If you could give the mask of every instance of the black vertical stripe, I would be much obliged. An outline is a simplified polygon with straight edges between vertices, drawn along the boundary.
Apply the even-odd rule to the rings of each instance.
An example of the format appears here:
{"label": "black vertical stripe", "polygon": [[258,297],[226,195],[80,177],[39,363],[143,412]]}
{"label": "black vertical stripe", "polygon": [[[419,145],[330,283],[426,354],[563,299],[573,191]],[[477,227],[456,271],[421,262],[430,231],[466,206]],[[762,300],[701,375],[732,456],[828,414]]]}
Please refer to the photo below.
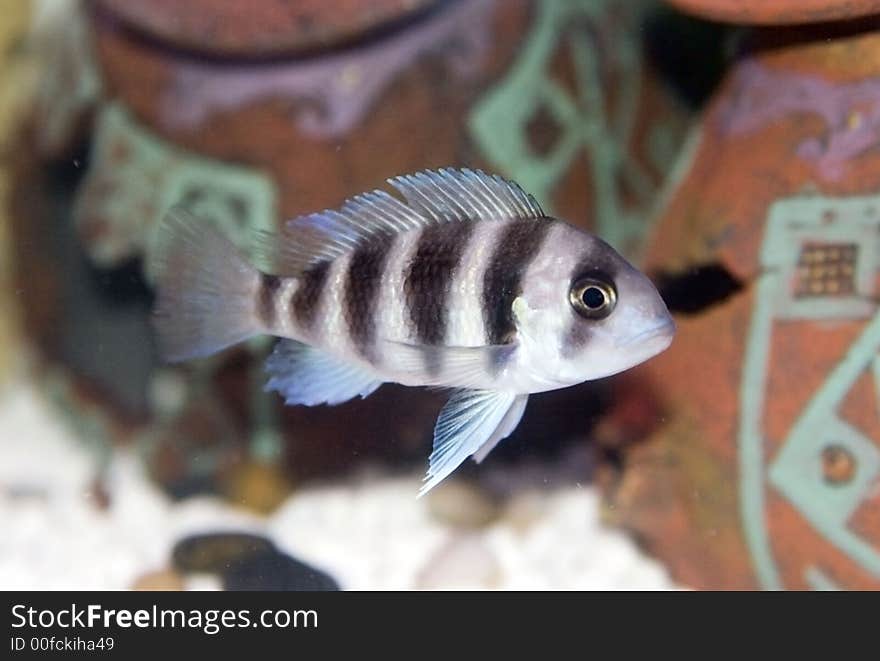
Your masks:
{"label": "black vertical stripe", "polygon": [[350,336],[359,353],[371,362],[375,362],[374,346],[376,333],[377,307],[377,300],[380,292],[381,280],[389,252],[394,242],[393,237],[382,237],[363,244],[353,252],[347,271],[344,298],[345,317],[348,325]]}
{"label": "black vertical stripe", "polygon": [[258,292],[257,314],[265,327],[270,330],[274,328],[276,321],[276,307],[275,296],[282,283],[282,279],[276,275],[260,273],[260,280]]}
{"label": "black vertical stripe", "polygon": [[488,345],[498,345],[513,342],[516,330],[512,308],[513,301],[522,291],[522,280],[528,267],[539,251],[551,224],[550,219],[515,220],[502,230],[496,245],[483,279],[482,309],[486,332],[486,337]]}
{"label": "black vertical stripe", "polygon": [[330,266],[330,261],[319,261],[301,274],[299,284],[292,297],[291,307],[295,322],[299,327],[308,332],[314,329],[320,307],[321,295],[328,277]]}
{"label": "black vertical stripe", "polygon": [[[403,286],[407,311],[419,342],[425,345],[442,345],[446,338],[448,319],[448,300],[458,267],[475,227],[474,222],[447,222],[426,227],[420,236],[415,254],[411,261],[405,277]],[[429,374],[435,374],[440,370],[439,351],[425,351],[426,368]]]}

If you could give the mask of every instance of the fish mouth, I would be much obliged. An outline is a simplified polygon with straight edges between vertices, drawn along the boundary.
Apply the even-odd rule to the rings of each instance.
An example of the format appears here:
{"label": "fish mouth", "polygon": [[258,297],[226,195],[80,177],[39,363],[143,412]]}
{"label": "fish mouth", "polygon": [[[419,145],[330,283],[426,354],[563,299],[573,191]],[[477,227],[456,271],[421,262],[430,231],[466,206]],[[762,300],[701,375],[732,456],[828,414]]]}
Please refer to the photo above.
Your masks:
{"label": "fish mouth", "polygon": [[676,329],[674,321],[670,318],[666,318],[661,322],[635,335],[628,338],[617,346],[620,348],[628,347],[636,344],[645,343],[661,337],[667,340],[666,346],[668,346],[672,339]]}

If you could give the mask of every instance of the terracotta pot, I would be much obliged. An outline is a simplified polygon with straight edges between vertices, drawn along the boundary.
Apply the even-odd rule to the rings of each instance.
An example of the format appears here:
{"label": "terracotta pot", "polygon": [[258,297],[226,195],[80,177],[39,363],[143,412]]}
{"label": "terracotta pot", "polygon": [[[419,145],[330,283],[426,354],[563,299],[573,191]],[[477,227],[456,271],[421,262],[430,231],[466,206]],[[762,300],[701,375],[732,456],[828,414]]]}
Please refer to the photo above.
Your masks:
{"label": "terracotta pot", "polygon": [[[624,250],[636,251],[665,166],[674,153],[688,115],[662,87],[640,56],[639,30],[643,10],[606,1],[460,0],[442,3],[385,1],[364,14],[365,3],[263,3],[245,20],[237,20],[237,3],[148,3],[102,0],[90,15],[74,59],[101,82],[94,102],[89,164],[73,202],[73,223],[30,198],[49,184],[38,178],[21,184],[20,240],[33,240],[50,226],[61,225],[53,260],[65,266],[54,271],[41,262],[20,260],[20,286],[41,296],[27,301],[26,315],[66,393],[77,393],[69,407],[75,419],[94,414],[111,442],[126,438],[142,444],[165,483],[185,483],[198,453],[214,452],[204,471],[213,481],[243,457],[291,464],[295,478],[348,466],[364,452],[424,461],[439,398],[419,391],[390,388],[340,409],[286,408],[262,391],[265,342],[179,368],[158,368],[151,353],[148,314],[152,230],[167,208],[181,201],[247,248],[256,230],[276,228],[284,219],[340,204],[348,196],[383,185],[384,178],[425,168],[454,165],[486,168],[515,178],[552,212],[601,232]],[[35,136],[47,126],[57,127],[42,158],[56,158],[82,112],[53,115],[52,93],[43,96]],[[97,301],[92,279],[109,285],[135,280],[136,301],[124,322],[119,309]],[[54,77],[73,90],[78,75]],[[141,280],[140,262],[147,264],[147,281]]]}
{"label": "terracotta pot", "polygon": [[619,445],[636,435],[624,416],[606,432],[618,467],[604,472],[610,516],[635,532],[686,585],[705,588],[880,588],[880,433],[877,356],[880,339],[878,293],[880,262],[880,33],[822,26],[811,30],[755,32],[750,50],[732,69],[705,115],[697,138],[679,166],[680,180],[661,216],[648,253],[648,269],[666,274],[670,305],[684,311],[673,347],[640,371],[654,389],[633,393],[629,411],[661,399],[663,422],[650,421],[647,440]]}
{"label": "terracotta pot", "polygon": [[255,57],[334,46],[347,39],[356,40],[369,31],[384,28],[390,23],[406,19],[439,4],[438,0],[335,0],[299,0],[292,2],[281,0],[260,0],[258,5],[232,0],[191,0],[184,3],[173,0],[154,0],[145,3],[140,0],[97,0],[100,5],[137,31],[141,31],[165,43],[204,52]]}
{"label": "terracotta pot", "polygon": [[[452,164],[480,166],[513,176],[551,210],[583,226],[595,228],[628,251],[638,248],[645,213],[651,204],[668,158],[674,154],[686,115],[640,60],[636,30],[644,13],[603,2],[457,0],[360,43],[307,56],[258,61],[204,58],[148,44],[102,13],[94,21],[97,58],[107,94],[120,107],[99,117],[97,144],[99,162],[92,166],[81,216],[89,247],[100,260],[103,235],[111,242],[102,207],[103,189],[121,186],[131,168],[140,169],[151,179],[183,180],[183,174],[160,174],[175,157],[196,156],[205,159],[188,169],[210,171],[212,165],[244,167],[212,170],[218,192],[199,190],[197,195],[214,194],[213,207],[232,204],[248,217],[234,221],[251,229],[274,225],[281,219],[339,204],[343,197],[379,186],[385,178],[409,171]],[[188,196],[187,185],[158,183],[160,198],[133,215],[148,227],[172,199]],[[110,154],[103,145],[132,132],[144,137],[135,155]],[[120,241],[136,240],[135,220],[117,221],[130,224],[118,232]],[[161,142],[185,152],[163,158]],[[215,199],[224,188],[233,190],[236,202]],[[133,199],[157,197],[135,194],[128,185],[125,195]]]}
{"label": "terracotta pot", "polygon": [[880,1],[876,0],[668,0],[668,2],[682,10],[710,19],[740,24],[775,25],[816,23],[834,20],[857,18],[880,13]]}

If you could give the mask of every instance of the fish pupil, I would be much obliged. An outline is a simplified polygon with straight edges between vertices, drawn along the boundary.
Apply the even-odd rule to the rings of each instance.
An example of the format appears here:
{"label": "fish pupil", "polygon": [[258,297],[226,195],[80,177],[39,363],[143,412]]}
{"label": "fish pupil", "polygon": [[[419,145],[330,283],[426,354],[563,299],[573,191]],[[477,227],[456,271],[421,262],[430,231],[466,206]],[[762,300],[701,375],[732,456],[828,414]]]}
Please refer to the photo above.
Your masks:
{"label": "fish pupil", "polygon": [[605,293],[598,286],[590,286],[585,288],[582,294],[582,301],[586,307],[592,310],[597,310],[606,305],[607,301]]}

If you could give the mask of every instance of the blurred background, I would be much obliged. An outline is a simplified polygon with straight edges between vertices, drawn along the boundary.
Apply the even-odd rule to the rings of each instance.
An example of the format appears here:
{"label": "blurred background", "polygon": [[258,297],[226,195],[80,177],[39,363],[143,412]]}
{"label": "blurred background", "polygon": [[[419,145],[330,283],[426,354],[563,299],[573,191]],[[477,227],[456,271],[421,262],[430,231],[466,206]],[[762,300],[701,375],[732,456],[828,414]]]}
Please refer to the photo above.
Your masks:
{"label": "blurred background", "polygon": [[[880,2],[673,0],[211,0],[6,0],[0,22],[0,582],[1,588],[276,589],[713,589],[880,588],[880,434],[877,385],[880,152]],[[479,467],[470,461],[426,497],[416,500],[443,394],[386,385],[369,398],[334,407],[289,407],[263,389],[267,340],[251,343],[204,360],[169,367],[158,362],[150,326],[154,229],[167,208],[181,202],[248,248],[254,233],[376,187],[397,174],[444,166],[478,167],[515,179],[551,213],[601,235],[653,277],[680,325],[676,342],[663,356],[617,377],[533,397],[521,426]]]}

